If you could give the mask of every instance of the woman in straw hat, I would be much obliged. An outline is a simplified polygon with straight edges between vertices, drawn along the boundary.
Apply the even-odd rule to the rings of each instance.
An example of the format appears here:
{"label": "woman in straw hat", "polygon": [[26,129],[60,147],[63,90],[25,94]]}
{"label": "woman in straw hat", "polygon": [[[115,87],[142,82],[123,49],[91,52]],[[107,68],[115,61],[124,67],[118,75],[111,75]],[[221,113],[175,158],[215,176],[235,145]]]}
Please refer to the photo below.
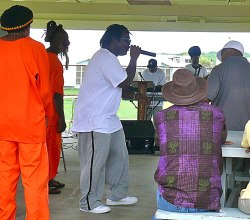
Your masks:
{"label": "woman in straw hat", "polygon": [[1,106],[0,111],[0,182],[0,219],[16,219],[16,203],[15,198],[19,177],[21,172],[26,205],[26,219],[39,220],[49,220],[48,187],[48,157],[45,143],[46,139],[46,127],[45,116],[53,116],[52,102],[49,85],[49,63],[47,54],[43,45],[29,37],[30,25],[33,20],[33,13],[29,8],[22,6],[16,5],[4,11],[1,17],[1,28],[7,32],[7,35],[0,38],[0,92],[2,95],[0,101]]}
{"label": "woman in straw hat", "polygon": [[156,128],[155,142],[160,148],[161,155],[157,169],[154,176],[158,186],[157,198],[158,208],[168,211],[179,212],[196,212],[215,211],[220,209],[220,198],[222,194],[221,179],[223,165],[221,154],[221,145],[226,141],[226,134],[225,117],[222,110],[219,108],[199,101],[206,95],[208,89],[207,82],[203,78],[195,77],[191,71],[186,69],[178,69],[173,76],[173,81],[166,83],[162,88],[162,92],[165,99],[174,104],[169,108],[159,112],[156,116],[155,124]]}

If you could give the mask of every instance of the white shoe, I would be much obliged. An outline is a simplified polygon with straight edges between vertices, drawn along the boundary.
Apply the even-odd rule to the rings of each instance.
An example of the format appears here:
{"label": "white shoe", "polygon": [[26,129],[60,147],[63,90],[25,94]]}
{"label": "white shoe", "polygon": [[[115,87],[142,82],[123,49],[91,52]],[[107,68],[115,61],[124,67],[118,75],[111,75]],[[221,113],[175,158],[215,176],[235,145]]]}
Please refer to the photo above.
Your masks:
{"label": "white shoe", "polygon": [[107,199],[106,204],[109,205],[130,205],[135,203],[139,200],[135,197],[130,197],[128,196],[124,198],[117,201],[112,201],[114,200]]}
{"label": "white shoe", "polygon": [[110,207],[102,205],[99,206],[91,210],[85,210],[80,208],[80,211],[94,213],[98,213],[98,214],[110,212],[111,211]]}

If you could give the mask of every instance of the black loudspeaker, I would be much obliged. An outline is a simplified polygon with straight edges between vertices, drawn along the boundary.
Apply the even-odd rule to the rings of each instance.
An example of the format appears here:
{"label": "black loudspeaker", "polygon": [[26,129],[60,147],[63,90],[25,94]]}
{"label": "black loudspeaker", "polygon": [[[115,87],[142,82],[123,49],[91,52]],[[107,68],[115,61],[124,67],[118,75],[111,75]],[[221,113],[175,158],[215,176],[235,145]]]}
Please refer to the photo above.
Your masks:
{"label": "black loudspeaker", "polygon": [[129,153],[132,154],[144,154],[142,153],[154,154],[155,150],[154,149],[154,136],[155,130],[153,124],[151,120],[121,120],[123,127],[125,135],[127,148]]}

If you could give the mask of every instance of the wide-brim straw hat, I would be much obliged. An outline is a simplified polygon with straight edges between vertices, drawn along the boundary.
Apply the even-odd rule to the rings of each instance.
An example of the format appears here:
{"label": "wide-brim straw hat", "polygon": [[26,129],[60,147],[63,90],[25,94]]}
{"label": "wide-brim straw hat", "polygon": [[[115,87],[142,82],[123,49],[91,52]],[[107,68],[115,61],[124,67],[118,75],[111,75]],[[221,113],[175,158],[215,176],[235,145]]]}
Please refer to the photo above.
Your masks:
{"label": "wide-brim straw hat", "polygon": [[176,105],[188,105],[193,104],[200,101],[206,95],[208,90],[208,86],[207,81],[200,77],[195,77],[193,73],[190,70],[186,69],[179,69],[174,73],[173,77],[173,81],[169,82],[162,86],[162,93],[164,98],[168,101]]}

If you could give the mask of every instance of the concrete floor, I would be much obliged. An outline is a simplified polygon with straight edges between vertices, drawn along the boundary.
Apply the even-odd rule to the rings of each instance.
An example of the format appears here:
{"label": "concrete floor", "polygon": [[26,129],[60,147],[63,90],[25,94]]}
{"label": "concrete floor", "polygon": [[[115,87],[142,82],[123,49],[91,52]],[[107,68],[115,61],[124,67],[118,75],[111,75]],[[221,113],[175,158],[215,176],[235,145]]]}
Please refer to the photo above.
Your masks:
{"label": "concrete floor", "polygon": [[[139,201],[135,204],[130,206],[111,206],[112,211],[110,213],[100,214],[84,213],[79,210],[79,200],[81,196],[80,194],[79,179],[80,174],[78,156],[75,144],[70,144],[73,140],[68,138],[64,140],[65,145],[64,150],[67,171],[65,173],[62,158],[59,167],[59,173],[55,179],[66,184],[65,188],[62,190],[61,194],[49,196],[50,204],[51,220],[83,220],[89,220],[150,220],[157,209],[155,196],[157,189],[157,185],[154,179],[154,175],[159,159],[159,152],[157,152],[153,155],[145,154],[129,154],[130,162],[130,186],[128,195],[137,197]],[[17,198],[17,220],[24,220],[26,215],[22,184],[20,179],[18,186],[16,200]],[[103,199],[103,204],[105,204],[106,198],[106,189]]]}

